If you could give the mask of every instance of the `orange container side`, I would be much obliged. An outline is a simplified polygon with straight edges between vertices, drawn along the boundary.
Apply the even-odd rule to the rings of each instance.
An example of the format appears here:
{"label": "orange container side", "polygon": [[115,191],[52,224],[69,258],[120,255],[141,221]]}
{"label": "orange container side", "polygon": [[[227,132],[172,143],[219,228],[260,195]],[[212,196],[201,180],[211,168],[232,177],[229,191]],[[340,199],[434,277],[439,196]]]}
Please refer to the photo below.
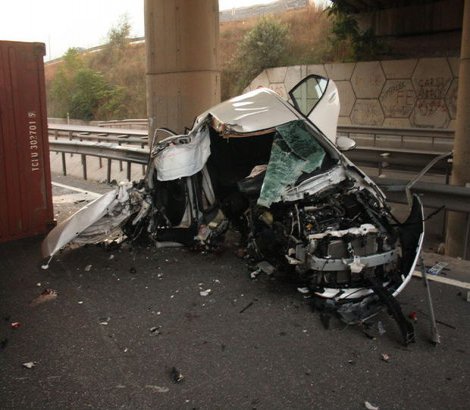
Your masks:
{"label": "orange container side", "polygon": [[46,104],[43,55],[45,55],[45,47],[43,43],[31,43],[0,41],[0,243],[12,240],[46,233],[54,225],[51,185]]}

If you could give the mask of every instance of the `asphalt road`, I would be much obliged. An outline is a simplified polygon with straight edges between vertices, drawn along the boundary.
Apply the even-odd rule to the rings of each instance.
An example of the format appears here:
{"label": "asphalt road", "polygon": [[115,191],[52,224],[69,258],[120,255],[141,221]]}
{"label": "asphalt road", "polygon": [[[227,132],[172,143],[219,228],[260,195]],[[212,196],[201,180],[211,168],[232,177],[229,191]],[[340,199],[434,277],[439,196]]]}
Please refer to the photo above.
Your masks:
{"label": "asphalt road", "polygon": [[[114,251],[95,246],[65,250],[57,256],[46,271],[40,268],[39,239],[30,239],[0,245],[0,407],[8,409],[83,409],[176,409],[363,409],[365,400],[382,409],[468,409],[470,368],[469,351],[470,325],[468,318],[470,307],[457,287],[433,283],[432,290],[442,343],[436,347],[429,342],[429,326],[422,282],[415,278],[400,297],[404,313],[417,312],[417,343],[402,348],[396,323],[384,312],[372,324],[373,339],[367,338],[360,327],[347,327],[334,319],[329,330],[324,329],[317,314],[311,311],[309,300],[296,290],[297,284],[283,277],[251,279],[244,261],[236,257],[233,244],[221,254],[203,254],[184,249],[160,249],[124,246]],[[59,292],[56,298],[34,306],[30,303],[47,287]],[[173,366],[185,377],[181,383],[174,383]],[[381,321],[386,333],[379,336],[377,321]],[[36,365],[29,370],[21,365],[32,361]],[[388,363],[381,359],[382,352],[390,356]],[[209,296],[201,296],[200,291],[211,289]],[[12,329],[11,322],[20,322],[20,328]]]}
{"label": "asphalt road", "polygon": [[[236,257],[236,236],[232,235],[223,254],[203,254],[184,249],[156,249],[152,247],[124,245],[114,250],[96,246],[65,250],[57,256],[46,271],[40,268],[40,239],[30,239],[0,245],[0,408],[147,409],[248,409],[365,408],[365,400],[383,409],[467,408],[470,397],[468,383],[470,368],[468,343],[470,332],[468,317],[470,306],[465,300],[466,292],[447,285],[431,283],[442,342],[437,348],[431,344],[424,290],[420,280],[414,278],[400,298],[405,313],[417,312],[417,342],[406,348],[402,347],[397,326],[385,312],[372,321],[368,338],[360,327],[347,327],[334,319],[329,330],[324,329],[317,313],[312,312],[309,299],[300,294],[294,281],[285,277],[250,279],[245,261]],[[54,186],[56,218],[61,221],[90,199],[90,195]],[[426,253],[427,264],[446,259],[450,269],[443,273],[452,278],[467,281],[470,263]],[[79,187],[86,191],[103,193],[110,187],[82,180]],[[39,304],[37,298],[46,289],[57,290],[57,297]],[[174,383],[174,367],[184,377],[181,383]],[[77,181],[56,177],[57,182],[76,185]],[[34,361],[35,366],[29,370],[21,364]],[[431,219],[427,229],[432,231],[436,221]],[[387,332],[379,335],[379,321]],[[381,359],[384,352],[390,356],[388,363]],[[13,322],[19,322],[21,327],[11,328]],[[199,293],[211,289],[206,297]]]}

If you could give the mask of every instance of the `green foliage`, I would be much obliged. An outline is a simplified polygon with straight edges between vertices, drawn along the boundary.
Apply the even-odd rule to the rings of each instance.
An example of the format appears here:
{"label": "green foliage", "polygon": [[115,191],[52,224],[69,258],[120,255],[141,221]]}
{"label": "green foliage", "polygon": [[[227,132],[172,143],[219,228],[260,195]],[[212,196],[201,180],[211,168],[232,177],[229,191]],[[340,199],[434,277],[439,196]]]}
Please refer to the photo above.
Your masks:
{"label": "green foliage", "polygon": [[[66,117],[68,113],[71,118],[87,120],[91,120],[101,117],[100,119],[105,119],[110,116],[121,114],[123,101],[125,96],[121,88],[114,86],[107,82],[101,73],[86,66],[77,49],[69,49],[65,55],[63,61],[50,85],[50,91],[48,97],[49,115],[60,117]],[[103,107],[107,108],[103,113]]]}
{"label": "green foliage", "polygon": [[341,59],[358,61],[375,59],[389,51],[389,47],[382,41],[376,37],[373,29],[369,29],[361,31],[353,14],[353,8],[346,2],[340,0],[336,0],[330,8],[328,12],[333,21],[333,26],[332,31],[333,37],[330,37],[331,47],[336,50],[344,50],[345,52]]}
{"label": "green foliage", "polygon": [[113,48],[117,49],[121,49],[126,48],[129,43],[129,40],[131,28],[127,15],[123,15],[120,19],[116,26],[113,26],[108,33],[108,45]]}
{"label": "green foliage", "polygon": [[279,22],[270,17],[263,17],[258,22],[253,29],[248,32],[244,37],[236,55],[236,61],[234,62],[235,70],[238,74],[237,89],[242,90],[247,86],[251,80],[257,76],[263,69],[276,66],[281,59],[284,52],[285,52],[289,37],[289,27],[285,24]]}

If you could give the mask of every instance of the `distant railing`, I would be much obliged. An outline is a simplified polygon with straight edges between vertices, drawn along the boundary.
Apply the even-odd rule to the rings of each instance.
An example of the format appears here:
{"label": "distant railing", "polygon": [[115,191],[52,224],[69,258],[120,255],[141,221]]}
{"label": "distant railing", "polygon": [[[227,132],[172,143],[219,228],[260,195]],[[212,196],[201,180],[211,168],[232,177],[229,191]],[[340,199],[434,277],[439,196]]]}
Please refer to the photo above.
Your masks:
{"label": "distant railing", "polygon": [[419,149],[423,148],[427,151],[442,152],[447,152],[452,150],[454,135],[454,130],[421,128],[395,128],[383,127],[361,126],[338,126],[338,135],[347,136],[353,139],[361,146],[365,145],[386,148],[396,148]]}

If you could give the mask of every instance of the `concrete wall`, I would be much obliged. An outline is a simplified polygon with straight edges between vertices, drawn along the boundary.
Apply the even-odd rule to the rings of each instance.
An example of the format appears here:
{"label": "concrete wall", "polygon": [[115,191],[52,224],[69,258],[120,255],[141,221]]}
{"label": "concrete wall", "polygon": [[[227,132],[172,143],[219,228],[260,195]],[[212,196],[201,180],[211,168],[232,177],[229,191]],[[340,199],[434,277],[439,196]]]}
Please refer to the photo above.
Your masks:
{"label": "concrete wall", "polygon": [[303,78],[311,73],[328,77],[334,80],[338,87],[341,104],[339,125],[356,125],[404,128],[408,127],[454,129],[456,114],[456,106],[458,79],[459,58],[432,58],[328,64],[279,67],[267,69],[254,79],[246,91],[262,86],[271,88],[287,99],[287,92]]}

